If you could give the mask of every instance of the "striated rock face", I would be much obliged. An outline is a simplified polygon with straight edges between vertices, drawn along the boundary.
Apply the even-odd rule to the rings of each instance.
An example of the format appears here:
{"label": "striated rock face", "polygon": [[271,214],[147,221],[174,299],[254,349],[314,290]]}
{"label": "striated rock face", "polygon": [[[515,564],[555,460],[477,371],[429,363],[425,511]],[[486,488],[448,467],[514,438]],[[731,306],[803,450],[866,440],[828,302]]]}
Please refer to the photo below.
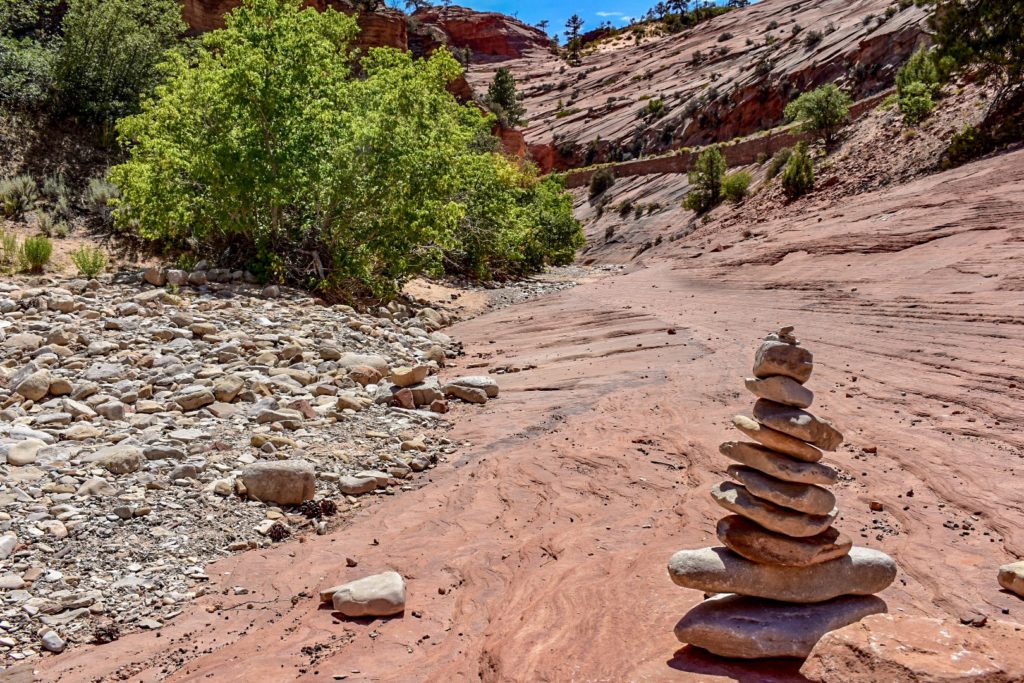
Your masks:
{"label": "striated rock face", "polygon": [[[407,49],[406,21],[401,12],[389,10],[382,10],[374,13],[360,13],[357,19],[360,29],[356,44],[362,48],[382,46]],[[224,27],[224,15],[241,4],[241,0],[183,0],[183,18],[192,31],[200,33]],[[305,5],[321,10],[329,8],[349,14],[355,13],[354,6],[344,0],[305,0]]]}
{"label": "striated rock face", "polygon": [[[535,153],[542,168],[559,170],[599,162],[627,160],[680,148],[728,140],[782,124],[784,107],[801,92],[836,80],[859,100],[891,86],[899,66],[924,38],[925,10],[911,5],[887,17],[888,0],[801,2],[797,0],[763,0],[744,9],[732,11],[682,33],[654,37],[638,45],[626,37],[594,43],[595,53],[586,55],[581,65],[573,68],[554,55],[539,51],[501,62],[514,72],[524,93],[529,125],[526,135],[528,145],[548,147]],[[499,64],[480,60],[470,65],[470,83],[477,88],[488,81]],[[662,116],[644,116],[648,101],[660,99],[664,104]]]}
{"label": "striated rock face", "polygon": [[413,19],[425,25],[439,28],[447,39],[447,43],[457,48],[469,48],[473,61],[485,61],[495,57],[514,59],[540,51],[549,52],[550,39],[543,31],[500,13],[484,13],[457,6],[445,8],[433,8],[420,10],[414,13]]}

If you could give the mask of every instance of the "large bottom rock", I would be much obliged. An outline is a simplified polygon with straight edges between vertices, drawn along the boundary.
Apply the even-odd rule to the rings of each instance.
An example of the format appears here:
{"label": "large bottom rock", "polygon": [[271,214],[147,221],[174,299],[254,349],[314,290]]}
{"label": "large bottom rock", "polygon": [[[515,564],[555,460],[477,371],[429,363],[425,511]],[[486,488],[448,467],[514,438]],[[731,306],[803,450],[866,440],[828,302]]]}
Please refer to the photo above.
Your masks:
{"label": "large bottom rock", "polygon": [[321,593],[321,600],[326,592],[330,593],[334,609],[349,617],[378,616],[387,616],[400,613],[405,610],[406,590],[405,581],[401,575],[393,571],[389,571],[350,582]]}
{"label": "large bottom rock", "polygon": [[844,627],[868,616],[886,611],[886,603],[876,596],[842,596],[826,602],[806,605],[792,604],[735,595],[721,595],[709,599],[692,609],[676,624],[675,633],[679,641],[699,647],[720,656],[749,659],[753,658],[806,657],[821,637],[830,631]]}
{"label": "large bottom rock", "polygon": [[859,622],[828,634],[820,640],[801,669],[801,673],[812,681],[823,683],[873,683],[877,681],[897,681],[901,683],[1019,683],[1024,680],[1024,625],[1000,621],[990,621],[983,627],[964,626],[952,620],[888,614],[870,616]]}
{"label": "large bottom rock", "polygon": [[790,567],[759,564],[748,560],[726,548],[717,547],[680,551],[673,555],[668,564],[669,575],[677,585],[710,593],[733,593],[789,602],[804,603],[822,602],[843,595],[870,595],[880,592],[890,585],[896,576],[896,563],[884,552],[856,546],[846,556],[808,567]]}

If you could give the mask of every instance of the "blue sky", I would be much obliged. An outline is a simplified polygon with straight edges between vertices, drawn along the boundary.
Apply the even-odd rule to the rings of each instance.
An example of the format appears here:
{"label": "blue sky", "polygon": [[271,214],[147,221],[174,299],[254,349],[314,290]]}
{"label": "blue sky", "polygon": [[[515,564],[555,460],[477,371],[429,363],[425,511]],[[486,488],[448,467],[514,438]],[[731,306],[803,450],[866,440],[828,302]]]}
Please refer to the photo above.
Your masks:
{"label": "blue sky", "polygon": [[565,21],[575,12],[585,20],[584,31],[596,28],[604,21],[611,21],[616,27],[628,23],[629,17],[643,15],[658,0],[607,0],[607,2],[577,2],[573,3],[557,0],[455,0],[455,4],[466,6],[482,11],[495,11],[515,16],[526,23],[535,24],[545,18],[550,22],[548,32],[558,31],[560,39],[564,28]]}

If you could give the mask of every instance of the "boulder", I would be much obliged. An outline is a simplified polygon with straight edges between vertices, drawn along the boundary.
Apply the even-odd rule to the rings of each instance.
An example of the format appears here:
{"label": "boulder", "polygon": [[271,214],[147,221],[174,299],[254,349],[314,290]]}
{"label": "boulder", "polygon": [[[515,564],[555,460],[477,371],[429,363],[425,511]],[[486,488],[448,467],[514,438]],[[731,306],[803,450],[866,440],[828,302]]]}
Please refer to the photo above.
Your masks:
{"label": "boulder", "polygon": [[710,593],[731,593],[795,603],[814,603],[832,599],[841,595],[872,595],[886,589],[896,577],[896,564],[888,555],[876,550],[856,546],[844,557],[805,567],[775,566],[752,562],[724,547],[678,551],[669,561],[668,568],[671,579],[678,585]]}
{"label": "boulder", "polygon": [[213,393],[205,387],[199,386],[192,386],[175,396],[174,400],[183,411],[189,411],[196,410],[210,404],[214,403],[216,399]]}
{"label": "boulder", "polygon": [[769,449],[780,452],[806,462],[818,462],[822,457],[822,452],[816,448],[798,439],[770,428],[742,415],[738,415],[733,418],[733,425],[747,436],[757,441]]}
{"label": "boulder", "polygon": [[754,496],[742,485],[726,481],[713,487],[711,493],[713,499],[722,507],[753,521],[766,529],[796,538],[813,536],[823,532],[832,524],[839,511],[835,508],[826,515],[810,515],[785,508]]}
{"label": "boulder", "polygon": [[51,379],[47,370],[37,370],[23,377],[19,377],[20,373],[15,375],[10,384],[14,391],[26,399],[34,401],[39,401],[47,395],[51,383]]}
{"label": "boulder", "polygon": [[340,492],[346,495],[361,495],[375,490],[378,486],[377,480],[373,477],[342,476],[338,482]]}
{"label": "boulder", "polygon": [[826,451],[834,451],[843,441],[843,435],[828,422],[806,411],[762,398],[756,401],[753,410],[753,417],[763,425],[811,444]]}
{"label": "boulder", "polygon": [[998,582],[1001,587],[1018,595],[1024,598],[1024,561],[1018,561],[1018,562],[1007,564],[1000,567],[998,573]]}
{"label": "boulder", "polygon": [[757,397],[774,401],[783,404],[800,408],[807,408],[813,403],[813,392],[794,380],[783,375],[776,375],[763,378],[745,378],[745,387]]}
{"label": "boulder", "polygon": [[6,463],[13,466],[23,466],[32,464],[36,462],[40,450],[47,447],[47,444],[41,440],[32,438],[28,438],[17,442],[11,445],[7,453]]}
{"label": "boulder", "polygon": [[488,399],[485,389],[456,384],[449,384],[444,387],[445,396],[454,397],[469,403],[480,404],[486,403]]}
{"label": "boulder", "polygon": [[499,385],[494,379],[488,376],[478,375],[473,376],[464,376],[451,380],[446,384],[451,385],[464,386],[484,390],[488,398],[496,398],[499,394]]}
{"label": "boulder", "polygon": [[216,400],[225,403],[232,403],[243,389],[245,384],[243,379],[235,375],[231,375],[217,380],[214,384],[213,389],[213,393]]}
{"label": "boulder", "polygon": [[148,267],[143,272],[142,276],[144,281],[147,283],[157,287],[164,287],[167,283],[167,273],[162,268],[156,267]]}
{"label": "boulder", "polygon": [[769,449],[756,443],[730,441],[722,443],[719,448],[720,453],[733,460],[781,480],[797,483],[812,484],[827,486],[835,483],[838,479],[838,471],[820,463],[806,462]]}
{"label": "boulder", "polygon": [[313,464],[300,460],[284,460],[275,462],[260,462],[249,465],[243,471],[240,478],[246,489],[249,496],[262,501],[284,505],[298,505],[315,497],[315,478]]}
{"label": "boulder", "polygon": [[691,609],[676,625],[675,634],[679,641],[701,648],[719,656],[744,659],[788,657],[804,658],[811,652],[815,645],[826,633],[856,622],[870,615],[886,612],[886,602],[875,596],[844,596],[814,604],[790,604],[743,596],[726,594],[713,597]]}
{"label": "boulder", "polygon": [[94,454],[93,460],[101,467],[114,474],[125,474],[138,471],[143,460],[142,449],[131,445],[118,444],[101,449]]}
{"label": "boulder", "polygon": [[820,683],[875,683],[881,681],[907,683],[1017,683],[1024,680],[1024,625],[992,619],[983,627],[966,626],[949,619],[928,618],[903,614],[878,614],[827,634],[818,641],[800,670],[807,679]]}
{"label": "boulder", "polygon": [[404,578],[396,572],[389,571],[383,573],[369,576],[329,589],[334,609],[349,617],[388,616],[401,613],[405,610],[406,588]]}
{"label": "boulder", "polygon": [[719,520],[716,530],[719,540],[732,551],[755,563],[791,566],[809,566],[841,557],[849,553],[853,541],[832,526],[816,536],[795,538],[772,532],[739,515],[729,515]]}
{"label": "boulder", "polygon": [[399,387],[406,388],[423,382],[429,374],[430,367],[426,365],[418,365],[413,367],[399,367],[392,369],[389,378],[392,383]]}

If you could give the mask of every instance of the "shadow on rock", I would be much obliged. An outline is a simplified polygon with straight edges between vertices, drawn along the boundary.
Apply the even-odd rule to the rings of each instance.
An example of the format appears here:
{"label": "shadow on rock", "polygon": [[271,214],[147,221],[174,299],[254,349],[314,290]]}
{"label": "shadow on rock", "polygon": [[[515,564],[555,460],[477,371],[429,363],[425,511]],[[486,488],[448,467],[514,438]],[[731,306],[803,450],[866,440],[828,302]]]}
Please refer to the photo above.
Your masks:
{"label": "shadow on rock", "polygon": [[725,677],[741,683],[809,683],[809,679],[800,674],[799,670],[804,661],[799,659],[764,659],[742,660],[722,658],[692,646],[684,646],[675,652],[672,658],[666,662],[670,668],[691,673]]}

